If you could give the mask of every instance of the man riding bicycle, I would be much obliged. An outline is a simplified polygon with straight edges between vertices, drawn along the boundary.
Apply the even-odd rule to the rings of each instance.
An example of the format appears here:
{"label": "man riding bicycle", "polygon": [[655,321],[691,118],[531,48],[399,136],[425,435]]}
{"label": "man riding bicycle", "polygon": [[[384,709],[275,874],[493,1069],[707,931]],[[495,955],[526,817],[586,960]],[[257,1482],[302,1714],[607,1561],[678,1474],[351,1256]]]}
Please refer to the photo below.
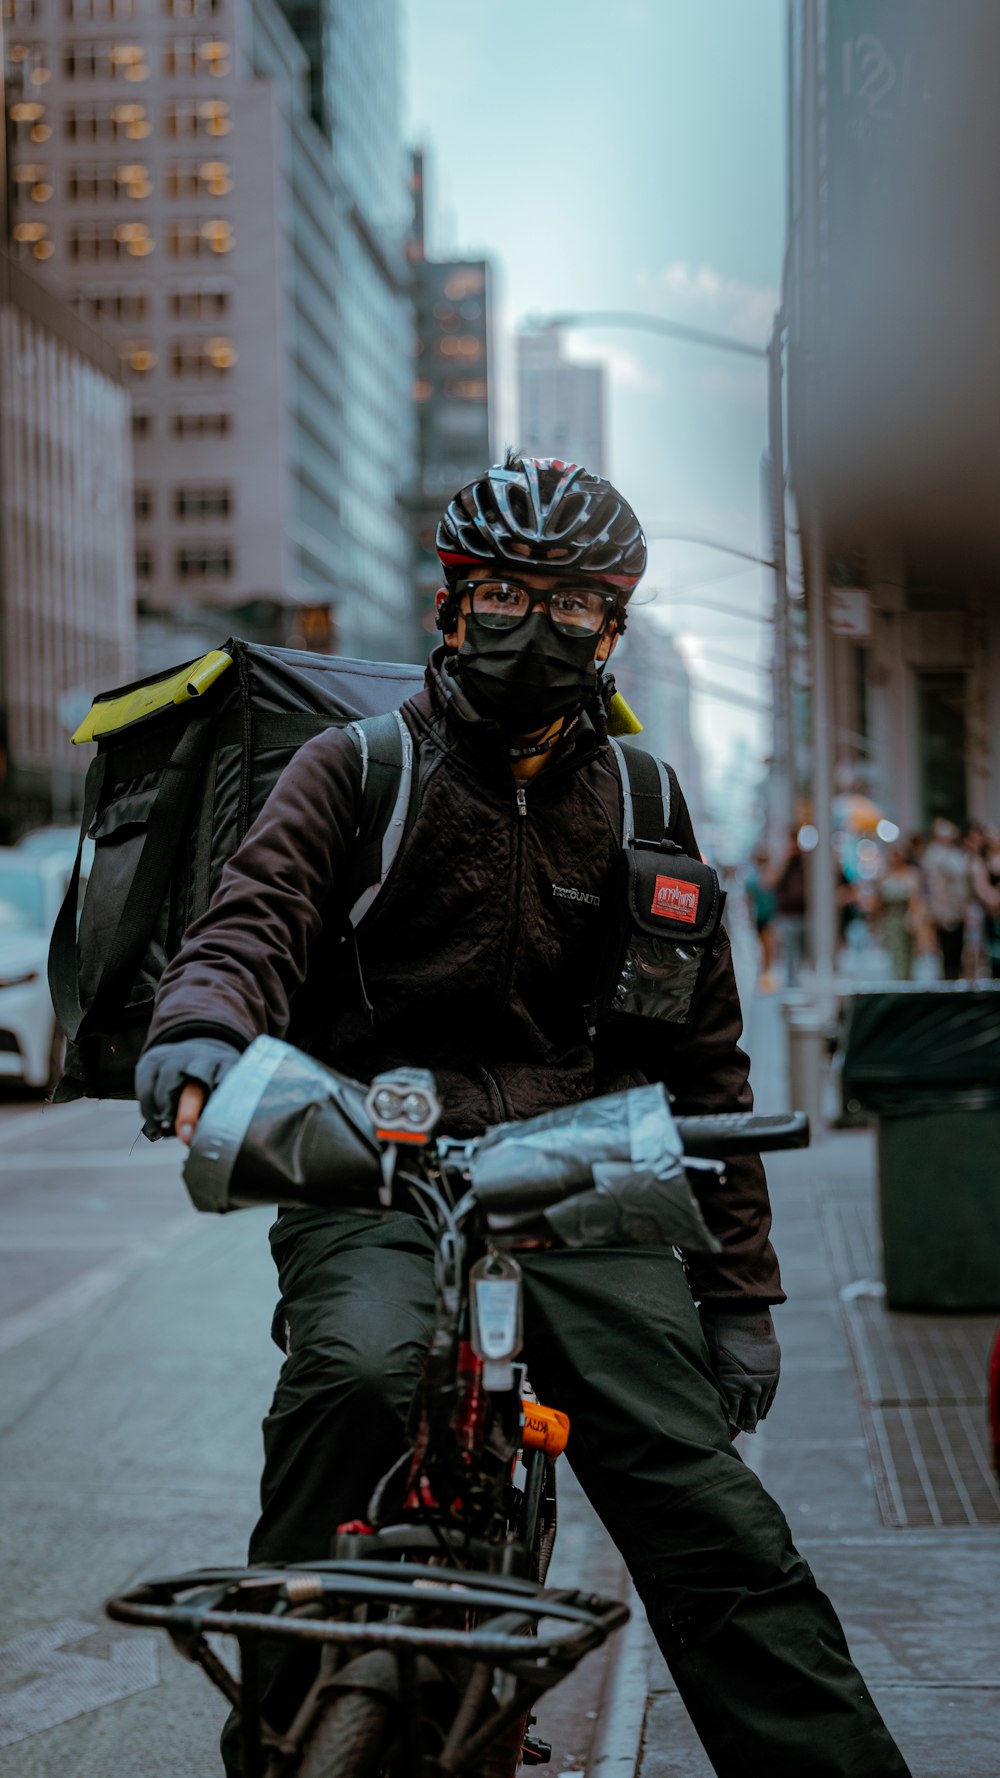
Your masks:
{"label": "man riding bicycle", "polygon": [[[288,1036],[357,1080],[404,1063],[433,1069],[449,1134],[465,1135],[643,1081],[664,1081],[680,1115],[752,1108],[729,941],[721,931],[703,961],[687,1021],[640,1019],[611,1029],[594,1010],[594,979],[607,943],[622,849],[623,785],[608,738],[605,666],[626,623],[628,602],[646,566],[646,543],[633,510],[607,481],[573,465],[510,456],[452,499],[439,527],[441,645],[431,653],[424,690],[402,707],[418,780],[415,811],[392,875],[360,929],[347,927],[343,899],[363,803],[363,760],[351,734],[332,727],[297,753],[163,978],[136,1083],[148,1121],[189,1141],[208,1093],[256,1035]],[[732,1431],[753,1431],[774,1398],[780,1359],[769,1309],[782,1298],[761,1161],[744,1154],[697,1186],[705,1218],[723,1251],[682,1262],[672,1249],[572,1250],[551,1246],[524,1253],[525,1341],[534,1385],[571,1414],[570,1463],[628,1564],[656,1637],[716,1771],[728,1778],[906,1778],[907,1770],[850,1658],[836,1615],[793,1546],[783,1515],[733,1449]],[[406,1417],[431,1328],[433,1240],[415,1215],[285,1210],[270,1233],[281,1291],[273,1332],[286,1357],[266,1424],[261,1517],[250,1541],[250,1561],[273,1564],[323,1559],[338,1523],[362,1516],[374,1485],[403,1448]],[[271,1722],[287,1724],[309,1680],[296,1657],[272,1656],[264,1704]],[[695,860],[698,846],[676,777],[665,768],[667,839]],[[239,1772],[236,1735],[223,1737],[227,1770]]]}

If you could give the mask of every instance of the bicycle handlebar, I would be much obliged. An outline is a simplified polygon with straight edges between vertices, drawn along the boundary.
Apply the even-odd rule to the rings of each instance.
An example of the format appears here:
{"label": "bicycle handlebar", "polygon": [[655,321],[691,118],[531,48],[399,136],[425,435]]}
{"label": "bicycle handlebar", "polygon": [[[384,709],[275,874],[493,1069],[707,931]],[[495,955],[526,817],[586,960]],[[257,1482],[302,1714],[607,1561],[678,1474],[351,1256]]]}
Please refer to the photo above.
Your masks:
{"label": "bicycle handlebar", "polygon": [[810,1137],[809,1118],[803,1111],[775,1115],[741,1113],[696,1115],[676,1118],[683,1153],[694,1158],[724,1158],[728,1155],[741,1152],[768,1152],[809,1146]]}
{"label": "bicycle handlebar", "polygon": [[[474,1193],[480,1208],[491,1214],[523,1214],[532,1211],[542,1212],[592,1186],[591,1163],[593,1157],[579,1131],[576,1140],[542,1150],[519,1139],[516,1126],[511,1126],[507,1138],[481,1150],[473,1165]],[[676,1118],[675,1123],[683,1157],[721,1159],[733,1154],[766,1152],[809,1145],[809,1120],[805,1113],[797,1112],[773,1116],[744,1113],[702,1115]],[[627,1158],[627,1147],[617,1160]]]}

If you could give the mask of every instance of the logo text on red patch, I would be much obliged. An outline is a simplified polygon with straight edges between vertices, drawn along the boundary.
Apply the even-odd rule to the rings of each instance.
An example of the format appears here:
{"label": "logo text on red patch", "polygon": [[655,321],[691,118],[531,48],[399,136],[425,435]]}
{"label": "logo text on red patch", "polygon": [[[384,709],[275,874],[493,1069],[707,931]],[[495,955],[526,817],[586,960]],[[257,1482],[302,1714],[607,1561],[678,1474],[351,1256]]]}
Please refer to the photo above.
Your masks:
{"label": "logo text on red patch", "polygon": [[697,921],[700,890],[696,884],[664,875],[657,875],[651,911],[655,915],[693,924]]}

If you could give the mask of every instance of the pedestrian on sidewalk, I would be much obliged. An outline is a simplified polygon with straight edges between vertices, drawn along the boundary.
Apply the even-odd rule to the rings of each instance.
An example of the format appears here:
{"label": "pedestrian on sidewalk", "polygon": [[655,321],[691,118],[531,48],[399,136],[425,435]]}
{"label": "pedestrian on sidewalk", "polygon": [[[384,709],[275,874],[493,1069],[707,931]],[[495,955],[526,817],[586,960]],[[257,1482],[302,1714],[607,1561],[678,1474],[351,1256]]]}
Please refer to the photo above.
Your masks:
{"label": "pedestrian on sidewalk", "polygon": [[922,920],[926,917],[922,905],[920,874],[904,847],[897,845],[891,849],[885,874],[878,882],[876,891],[879,917],[879,931],[881,942],[889,956],[893,979],[903,981],[912,980],[915,947]]}
{"label": "pedestrian on sidewalk", "polygon": [[766,847],[757,847],[746,879],[745,891],[751,918],[759,943],[759,967],[758,990],[764,994],[772,992],[775,955],[774,934],[774,921],[776,909],[776,899],[769,855]]}
{"label": "pedestrian on sidewalk", "polygon": [[970,864],[970,887],[982,914],[983,929],[982,938],[986,965],[993,980],[1000,979],[1000,830],[988,827],[982,830],[982,845]]}
{"label": "pedestrian on sidewalk", "polygon": [[925,898],[938,943],[944,980],[953,981],[961,979],[967,915],[971,896],[969,858],[961,843],[960,831],[956,824],[944,818],[938,818],[933,823],[931,841],[923,855],[922,866]]}
{"label": "pedestrian on sidewalk", "polygon": [[774,891],[781,956],[784,966],[786,987],[796,987],[805,955],[805,939],[807,904],[807,889],[805,855],[799,842],[797,828],[790,828],[785,853],[776,873]]}
{"label": "pedestrian on sidewalk", "polygon": [[[704,959],[686,1016],[644,1017],[626,1038],[589,1022],[590,984],[609,937],[622,854],[623,785],[608,738],[605,666],[628,619],[628,601],[646,565],[645,539],[632,508],[606,480],[572,464],[509,455],[451,500],[439,526],[441,644],[431,655],[425,689],[402,708],[420,797],[390,882],[352,944],[329,949],[309,1045],[323,1061],[362,1080],[403,1061],[434,1070],[449,1134],[460,1136],[647,1080],[665,1082],[680,1114],[752,1107],[728,935],[722,930]],[[666,1660],[719,1778],[908,1778],[907,1768],[852,1661],[835,1612],[792,1543],[785,1517],[731,1443],[768,1413],[781,1362],[770,1310],[783,1300],[760,1158],[732,1156],[722,1177],[698,1173],[704,1213],[723,1250],[681,1263],[672,1249],[543,1249],[523,1253],[527,1353],[535,1386],[570,1413],[569,1461],[627,1562]],[[249,1549],[258,1564],[322,1560],[338,1523],[363,1515],[375,1484],[405,1448],[406,1417],[432,1328],[434,1242],[417,1216],[283,1210],[271,1233],[282,1296],[273,1329],[286,1357],[266,1425],[262,1512]],[[208,1091],[257,1034],[285,1035],[354,846],[362,795],[361,760],[349,733],[331,727],[297,753],[163,978],[136,1084],[147,1119],[190,1138]],[[313,1669],[263,1642],[264,1713],[280,1731],[297,1708]],[[677,777],[663,766],[671,871],[699,853]],[[241,1772],[237,1723],[232,1720],[223,1743],[228,1772]]]}

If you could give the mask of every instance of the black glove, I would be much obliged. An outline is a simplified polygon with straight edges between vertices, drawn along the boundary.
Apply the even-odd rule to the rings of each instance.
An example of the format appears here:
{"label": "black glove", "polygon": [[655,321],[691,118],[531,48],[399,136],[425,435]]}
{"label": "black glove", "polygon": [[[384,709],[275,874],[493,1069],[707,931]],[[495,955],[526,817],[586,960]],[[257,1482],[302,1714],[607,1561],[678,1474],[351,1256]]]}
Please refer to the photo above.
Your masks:
{"label": "black glove", "polygon": [[761,1308],[744,1310],[701,1306],[699,1313],[712,1365],[727,1402],[731,1425],[741,1432],[754,1432],[769,1410],[778,1386],[780,1370],[780,1350],[769,1309]]}
{"label": "black glove", "polygon": [[193,1081],[204,1086],[209,1095],[228,1071],[240,1058],[240,1048],[221,1039],[197,1037],[158,1044],[146,1051],[136,1066],[135,1089],[146,1123],[145,1132],[152,1137],[172,1134],[180,1095],[185,1083]]}

